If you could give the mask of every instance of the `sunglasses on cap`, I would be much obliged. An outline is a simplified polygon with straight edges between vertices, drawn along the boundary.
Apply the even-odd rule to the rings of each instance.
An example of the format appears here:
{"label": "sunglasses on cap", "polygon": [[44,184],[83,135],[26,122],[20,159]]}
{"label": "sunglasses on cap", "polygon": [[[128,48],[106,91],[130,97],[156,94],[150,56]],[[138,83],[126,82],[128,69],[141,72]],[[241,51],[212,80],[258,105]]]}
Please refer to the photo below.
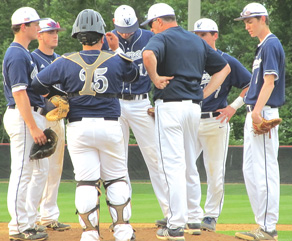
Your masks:
{"label": "sunglasses on cap", "polygon": [[240,14],[242,18],[243,17],[246,17],[247,16],[260,14],[264,14],[264,12],[254,12],[248,11],[244,11]]}

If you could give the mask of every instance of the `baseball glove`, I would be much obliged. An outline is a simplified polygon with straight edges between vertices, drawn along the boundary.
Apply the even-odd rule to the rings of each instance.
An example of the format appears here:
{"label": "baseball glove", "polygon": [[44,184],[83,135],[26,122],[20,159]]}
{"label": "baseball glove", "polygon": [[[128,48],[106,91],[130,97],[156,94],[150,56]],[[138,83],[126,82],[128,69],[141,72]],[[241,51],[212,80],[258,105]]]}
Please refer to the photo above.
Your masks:
{"label": "baseball glove", "polygon": [[43,159],[43,158],[51,156],[55,151],[57,146],[58,137],[57,135],[52,129],[48,128],[44,130],[44,134],[45,134],[47,138],[47,142],[45,145],[41,145],[34,143],[33,144],[30,151],[30,156],[29,156],[31,160]]}
{"label": "baseball glove", "polygon": [[66,96],[62,96],[56,95],[52,97],[51,97],[49,101],[53,104],[56,108],[50,111],[46,114],[46,119],[50,121],[56,121],[66,117],[68,112],[69,112],[69,104],[68,99]]}
{"label": "baseball glove", "polygon": [[153,108],[149,108],[147,111],[148,115],[153,116],[151,117],[155,117],[155,107],[151,107]]}
{"label": "baseball glove", "polygon": [[277,118],[269,120],[267,120],[263,118],[261,123],[257,124],[253,122],[253,132],[258,135],[263,134],[270,132],[271,129],[278,125],[282,122],[282,120],[281,118]]}

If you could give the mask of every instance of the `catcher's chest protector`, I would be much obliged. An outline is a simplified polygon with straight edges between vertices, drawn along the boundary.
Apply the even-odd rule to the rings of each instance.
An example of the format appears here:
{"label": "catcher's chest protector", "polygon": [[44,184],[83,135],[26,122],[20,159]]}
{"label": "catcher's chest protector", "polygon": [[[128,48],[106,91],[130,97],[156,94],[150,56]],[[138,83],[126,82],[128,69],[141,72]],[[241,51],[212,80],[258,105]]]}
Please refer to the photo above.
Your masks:
{"label": "catcher's chest protector", "polygon": [[84,69],[86,78],[85,83],[81,91],[79,91],[79,95],[90,95],[95,96],[96,92],[92,90],[91,85],[92,87],[92,80],[94,72],[100,65],[110,58],[115,56],[115,54],[105,52],[101,51],[100,54],[94,63],[90,65],[85,62],[80,55],[79,52],[66,56],[67,55],[63,55],[63,57],[72,61],[79,65]]}

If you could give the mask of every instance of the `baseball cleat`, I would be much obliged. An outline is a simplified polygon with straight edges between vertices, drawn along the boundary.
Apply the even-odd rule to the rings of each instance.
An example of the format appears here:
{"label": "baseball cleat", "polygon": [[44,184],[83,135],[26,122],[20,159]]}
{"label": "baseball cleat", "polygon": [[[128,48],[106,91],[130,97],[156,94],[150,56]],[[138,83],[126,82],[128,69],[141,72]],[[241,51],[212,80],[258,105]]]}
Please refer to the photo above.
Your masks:
{"label": "baseball cleat", "polygon": [[37,232],[45,232],[46,228],[46,226],[36,224],[34,228],[36,231]]}
{"label": "baseball cleat", "polygon": [[200,235],[201,233],[201,224],[199,223],[187,223],[184,229],[184,232],[187,233],[191,234],[192,235]]}
{"label": "baseball cleat", "polygon": [[271,232],[267,232],[265,231],[259,227],[259,228],[256,229],[248,232],[239,232],[235,233],[235,237],[240,239],[247,240],[254,240],[258,241],[265,240],[278,240],[278,235],[276,230],[275,230]]}
{"label": "baseball cleat", "polygon": [[17,241],[34,240],[46,240],[48,237],[48,233],[38,232],[34,229],[28,229],[21,233],[13,235],[9,235],[9,237],[10,241]]}
{"label": "baseball cleat", "polygon": [[166,227],[165,228],[159,229],[156,234],[156,236],[158,239],[174,241],[183,241],[185,240],[184,235],[184,229],[182,227],[175,229],[170,229]]}
{"label": "baseball cleat", "polygon": [[67,230],[71,228],[71,226],[69,225],[64,224],[57,221],[55,221],[46,226],[49,230],[50,229],[57,231],[63,231]]}
{"label": "baseball cleat", "polygon": [[201,225],[201,230],[203,230],[215,232],[216,230],[216,222],[215,218],[209,217],[205,217],[202,222]]}
{"label": "baseball cleat", "polygon": [[167,218],[162,218],[164,219],[158,220],[155,221],[155,225],[160,228],[166,227],[167,225]]}

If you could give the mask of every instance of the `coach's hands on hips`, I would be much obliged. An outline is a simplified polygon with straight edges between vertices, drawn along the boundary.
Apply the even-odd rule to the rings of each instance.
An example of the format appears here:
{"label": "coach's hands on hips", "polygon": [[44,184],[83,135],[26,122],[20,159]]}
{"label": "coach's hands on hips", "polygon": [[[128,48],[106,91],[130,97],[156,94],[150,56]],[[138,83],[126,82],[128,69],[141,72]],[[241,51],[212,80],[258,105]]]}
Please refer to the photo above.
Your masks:
{"label": "coach's hands on hips", "polygon": [[222,109],[215,110],[217,111],[215,112],[220,112],[220,115],[217,117],[216,118],[217,120],[220,119],[222,120],[219,122],[223,123],[224,121],[229,122],[232,117],[236,112],[236,110],[229,105],[228,106]]}
{"label": "coach's hands on hips", "polygon": [[157,75],[154,80],[152,80],[154,84],[156,87],[156,88],[160,89],[164,89],[169,83],[169,79],[170,80],[174,78],[174,76],[168,77],[170,76],[161,76]]}
{"label": "coach's hands on hips", "polygon": [[117,36],[113,33],[111,32],[107,32],[105,35],[106,39],[111,50],[114,51],[118,49],[119,47],[119,40]]}

